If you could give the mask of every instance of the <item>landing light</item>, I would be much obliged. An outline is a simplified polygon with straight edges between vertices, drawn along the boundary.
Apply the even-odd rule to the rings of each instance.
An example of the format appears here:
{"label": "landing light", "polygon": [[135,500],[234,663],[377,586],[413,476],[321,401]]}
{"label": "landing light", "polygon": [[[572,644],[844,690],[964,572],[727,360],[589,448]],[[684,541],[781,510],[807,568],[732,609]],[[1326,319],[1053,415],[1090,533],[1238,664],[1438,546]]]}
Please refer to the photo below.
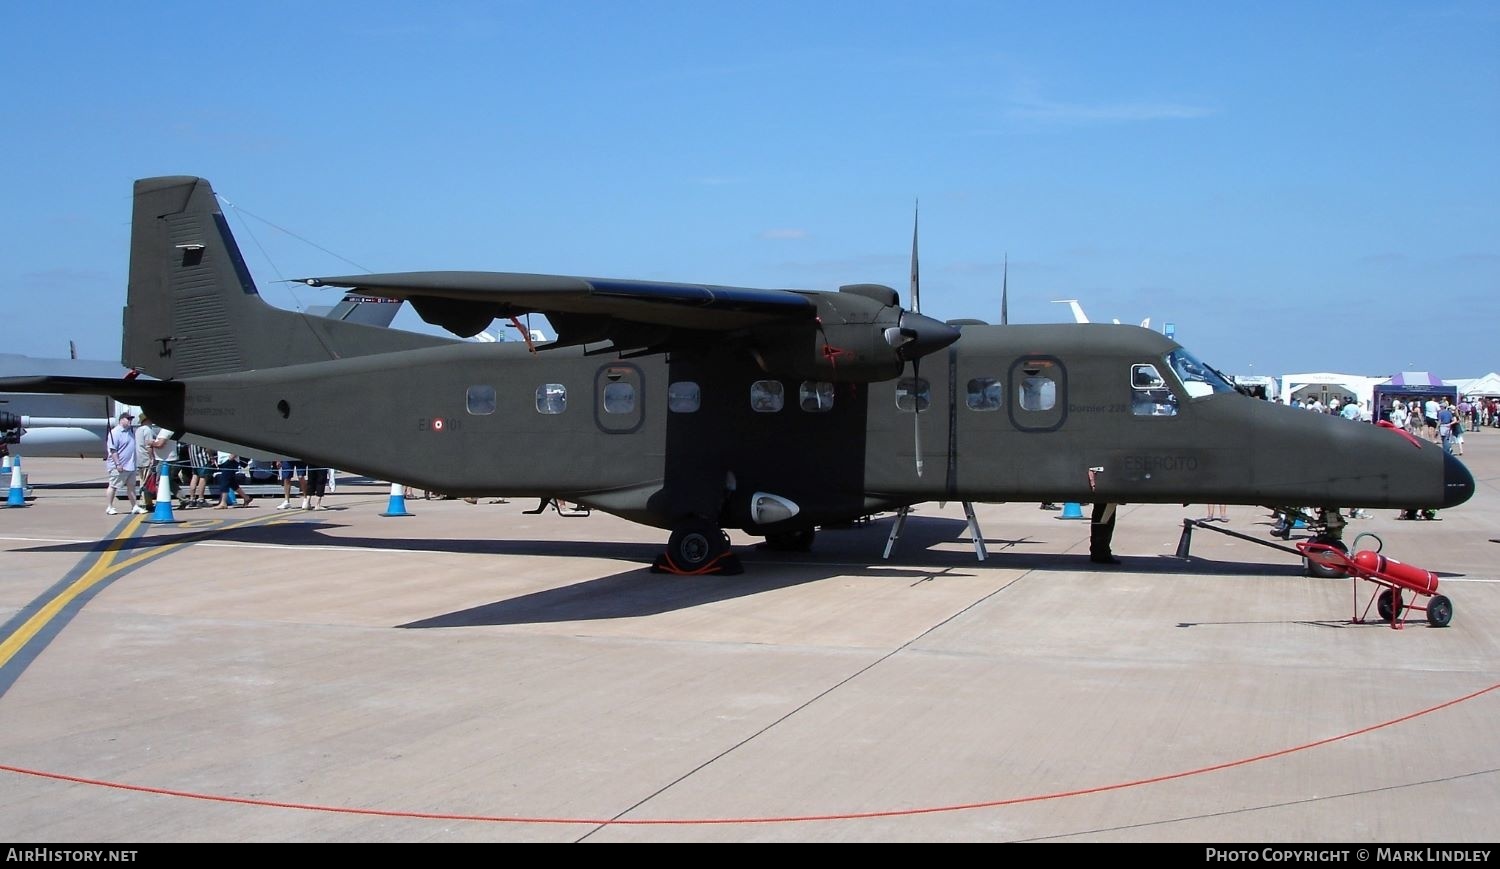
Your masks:
{"label": "landing light", "polygon": [[781,496],[763,492],[758,492],[751,496],[750,506],[751,520],[758,525],[769,525],[792,518],[800,512],[800,507],[790,500]]}

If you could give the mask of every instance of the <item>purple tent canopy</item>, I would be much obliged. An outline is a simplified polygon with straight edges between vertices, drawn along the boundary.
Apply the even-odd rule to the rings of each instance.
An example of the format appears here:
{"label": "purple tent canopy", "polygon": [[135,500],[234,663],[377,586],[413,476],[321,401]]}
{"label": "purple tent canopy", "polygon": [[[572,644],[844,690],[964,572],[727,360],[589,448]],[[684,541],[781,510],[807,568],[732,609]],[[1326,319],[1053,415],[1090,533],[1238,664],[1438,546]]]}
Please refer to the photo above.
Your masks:
{"label": "purple tent canopy", "polygon": [[1445,385],[1441,379],[1429,372],[1400,372],[1392,377],[1389,381],[1390,385],[1411,386],[1441,386]]}

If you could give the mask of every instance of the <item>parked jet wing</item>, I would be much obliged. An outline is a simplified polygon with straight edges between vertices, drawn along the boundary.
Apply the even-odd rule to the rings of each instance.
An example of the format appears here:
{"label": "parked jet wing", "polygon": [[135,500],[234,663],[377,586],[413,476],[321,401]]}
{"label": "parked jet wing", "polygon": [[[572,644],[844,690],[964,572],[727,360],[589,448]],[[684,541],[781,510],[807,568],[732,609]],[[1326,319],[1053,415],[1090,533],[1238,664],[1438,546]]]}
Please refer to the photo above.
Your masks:
{"label": "parked jet wing", "polygon": [[0,378],[0,392],[40,394],[69,394],[106,395],[120,402],[135,405],[142,405],[149,402],[180,402],[183,391],[182,383],[145,379],[39,375]]}

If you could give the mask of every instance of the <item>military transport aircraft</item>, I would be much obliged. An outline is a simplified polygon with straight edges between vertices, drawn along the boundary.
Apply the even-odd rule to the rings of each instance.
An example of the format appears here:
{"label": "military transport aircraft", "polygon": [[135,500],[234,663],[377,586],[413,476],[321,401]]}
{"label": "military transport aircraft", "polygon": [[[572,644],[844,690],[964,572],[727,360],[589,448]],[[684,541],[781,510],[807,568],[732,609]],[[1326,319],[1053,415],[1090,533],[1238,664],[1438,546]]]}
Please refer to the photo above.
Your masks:
{"label": "military transport aircraft", "polygon": [[[1107,324],[987,325],[974,319],[944,323],[902,307],[895,289],[870,283],[816,291],[507,273],[438,271],[305,278],[305,284],[409,301],[424,320],[453,332],[453,339],[278,310],[262,301],[206,179],[163,176],[136,181],[122,363],[155,379],[37,377],[0,380],[0,391],[103,393],[137,405],[177,433],[228,440],[411,486],[458,495],[557,498],[671,531],[664,562],[677,572],[707,572],[730,548],[722,528],[740,529],[785,549],[809,546],[816,529],[926,502],[1225,503],[1317,512],[1319,538],[1337,543],[1346,507],[1450,508],[1470,498],[1475,483],[1463,464],[1437,447],[1382,428],[1249,399],[1177,343],[1147,328]],[[542,346],[460,340],[528,313],[545,314],[557,338]]]}

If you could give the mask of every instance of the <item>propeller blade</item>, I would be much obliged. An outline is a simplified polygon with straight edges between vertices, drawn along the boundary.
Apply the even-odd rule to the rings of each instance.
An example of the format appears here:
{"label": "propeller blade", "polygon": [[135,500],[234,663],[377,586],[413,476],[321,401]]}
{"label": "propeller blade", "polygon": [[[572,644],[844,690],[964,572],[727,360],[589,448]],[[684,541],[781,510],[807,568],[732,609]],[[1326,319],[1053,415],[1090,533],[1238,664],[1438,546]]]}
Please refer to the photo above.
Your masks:
{"label": "propeller blade", "polygon": [[1008,324],[1008,251],[1005,256],[1002,286],[1001,314],[1000,321],[1002,326]]}
{"label": "propeller blade", "polygon": [[920,294],[918,260],[917,250],[918,246],[918,208],[914,203],[914,219],[911,261],[910,290],[910,308],[913,312],[920,313]]}
{"label": "propeller blade", "polygon": [[923,460],[921,442],[920,415],[921,407],[920,399],[921,393],[920,382],[920,357],[912,360],[913,381],[911,394],[913,402],[914,434],[914,448],[916,473],[919,478],[923,475]]}
{"label": "propeller blade", "polygon": [[[957,330],[920,315],[920,290],[918,256],[918,230],[919,204],[914,201],[914,217],[910,277],[910,311],[902,313],[898,324],[899,344],[892,342],[899,355],[911,361],[913,378],[911,395],[913,403],[915,468],[918,478],[923,474],[920,421],[920,384],[919,361],[922,355],[947,345],[957,338]],[[931,326],[940,326],[953,332],[952,338],[941,334]],[[889,342],[892,337],[888,329],[886,337]]]}

